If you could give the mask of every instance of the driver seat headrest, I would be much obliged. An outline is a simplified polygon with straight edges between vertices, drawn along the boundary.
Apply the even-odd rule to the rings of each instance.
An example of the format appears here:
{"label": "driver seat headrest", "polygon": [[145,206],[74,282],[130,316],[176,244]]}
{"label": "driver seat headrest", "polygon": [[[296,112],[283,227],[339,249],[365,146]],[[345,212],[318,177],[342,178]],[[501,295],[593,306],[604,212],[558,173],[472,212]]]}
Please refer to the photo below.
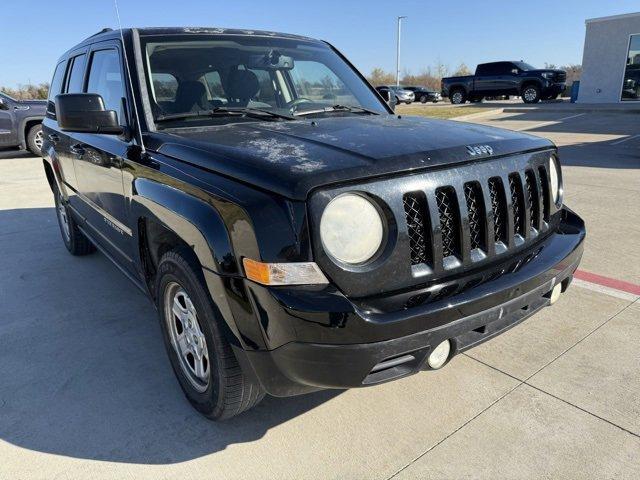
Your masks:
{"label": "driver seat headrest", "polygon": [[259,92],[260,88],[259,82],[257,76],[252,72],[248,70],[235,70],[230,73],[227,84],[228,84],[227,93],[229,97],[246,105]]}

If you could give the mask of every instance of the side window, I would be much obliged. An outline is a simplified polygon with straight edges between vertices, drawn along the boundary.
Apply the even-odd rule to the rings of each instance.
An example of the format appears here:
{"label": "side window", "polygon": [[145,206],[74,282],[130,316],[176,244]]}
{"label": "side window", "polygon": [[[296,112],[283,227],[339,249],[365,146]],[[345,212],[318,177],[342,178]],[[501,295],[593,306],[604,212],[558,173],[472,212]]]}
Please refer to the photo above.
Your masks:
{"label": "side window", "polygon": [[154,95],[156,102],[171,102],[175,101],[178,85],[177,79],[172,75],[168,73],[153,73],[152,76]]}
{"label": "side window", "polygon": [[67,86],[66,93],[81,93],[83,87],[84,69],[86,61],[86,55],[82,54],[73,58],[72,62],[73,61],[69,75],[68,85]]}
{"label": "side window", "polygon": [[62,92],[63,83],[64,79],[67,62],[65,61],[59,63],[56,67],[50,87],[48,96],[47,111],[47,115],[50,118],[54,118],[55,112],[55,97]]}
{"label": "side window", "polygon": [[[515,67],[512,63],[506,62],[501,62],[496,65],[497,75],[509,75],[513,73],[512,70],[517,67]],[[515,74],[516,72],[517,74],[517,68],[516,70]]]}
{"label": "side window", "polygon": [[101,95],[104,101],[106,109],[120,112],[121,100],[125,95],[119,54],[117,50],[113,49],[95,51],[92,56],[88,82],[86,92]]}

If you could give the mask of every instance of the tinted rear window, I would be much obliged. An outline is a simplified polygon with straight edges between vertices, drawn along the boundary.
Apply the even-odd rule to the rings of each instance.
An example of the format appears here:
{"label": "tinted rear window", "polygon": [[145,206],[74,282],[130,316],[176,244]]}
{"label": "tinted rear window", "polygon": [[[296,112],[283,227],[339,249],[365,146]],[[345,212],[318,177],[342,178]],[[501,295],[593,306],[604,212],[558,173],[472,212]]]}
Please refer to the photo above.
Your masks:
{"label": "tinted rear window", "polygon": [[86,61],[86,55],[82,54],[73,58],[73,62],[69,76],[68,86],[66,92],[69,93],[81,93],[83,88],[84,69]]}

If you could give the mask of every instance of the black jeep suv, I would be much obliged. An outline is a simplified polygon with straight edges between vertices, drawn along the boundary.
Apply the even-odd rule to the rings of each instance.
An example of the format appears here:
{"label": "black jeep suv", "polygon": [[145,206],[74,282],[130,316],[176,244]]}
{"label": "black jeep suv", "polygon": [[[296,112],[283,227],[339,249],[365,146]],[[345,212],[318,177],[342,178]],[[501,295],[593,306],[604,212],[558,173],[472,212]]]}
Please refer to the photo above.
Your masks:
{"label": "black jeep suv", "polygon": [[45,115],[46,105],[46,101],[42,100],[18,100],[11,97],[4,93],[0,92],[0,148],[19,147],[23,149],[28,149],[35,155],[40,156],[42,144],[42,131],[41,122]]}
{"label": "black jeep suv", "polygon": [[100,32],[62,55],[55,70],[44,131],[44,169],[55,198],[62,239],[72,255],[85,255],[99,248],[141,290],[155,302],[168,354],[183,391],[196,408],[211,418],[227,418],[254,406],[264,395],[287,396],[321,389],[368,386],[443,366],[453,356],[508,329],[553,302],[567,288],[580,261],[585,230],[581,218],[563,205],[562,177],[556,147],[548,140],[524,134],[467,124],[396,115],[360,73],[329,43],[277,33],[206,28],[152,28]]}

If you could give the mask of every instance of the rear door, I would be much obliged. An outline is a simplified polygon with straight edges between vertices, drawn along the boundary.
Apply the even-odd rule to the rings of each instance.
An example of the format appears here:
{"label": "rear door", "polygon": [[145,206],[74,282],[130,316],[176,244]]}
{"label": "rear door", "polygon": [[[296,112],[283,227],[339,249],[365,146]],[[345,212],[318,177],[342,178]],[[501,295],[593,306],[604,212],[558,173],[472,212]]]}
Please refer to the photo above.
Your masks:
{"label": "rear door", "polygon": [[[132,233],[129,224],[124,192],[122,171],[123,161],[131,144],[121,136],[100,134],[73,133],[69,150],[73,156],[78,180],[78,192],[90,232],[119,264],[131,271],[135,271],[132,262]],[[93,45],[87,56],[88,66],[82,92],[99,94],[103,99],[106,109],[116,111],[121,123],[123,123],[123,99],[126,95],[123,61],[119,43],[114,40]]]}
{"label": "rear door", "polygon": [[490,63],[478,65],[474,79],[474,92],[483,96],[492,96],[498,89],[499,82],[498,67],[499,63]]}

